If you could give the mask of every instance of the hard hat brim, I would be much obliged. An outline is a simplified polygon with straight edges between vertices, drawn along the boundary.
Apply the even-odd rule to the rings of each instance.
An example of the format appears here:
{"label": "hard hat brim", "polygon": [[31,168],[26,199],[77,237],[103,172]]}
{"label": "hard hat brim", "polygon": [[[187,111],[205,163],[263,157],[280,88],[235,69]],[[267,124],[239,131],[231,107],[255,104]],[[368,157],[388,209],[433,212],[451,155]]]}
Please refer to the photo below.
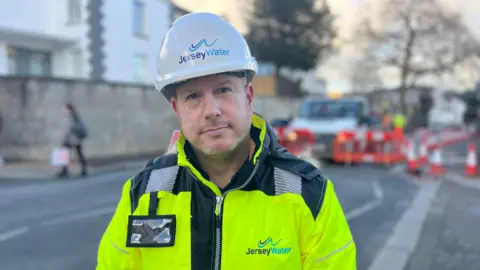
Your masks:
{"label": "hard hat brim", "polygon": [[202,66],[192,67],[192,69],[185,69],[181,71],[174,72],[160,76],[157,75],[155,83],[156,89],[159,91],[170,101],[170,100],[174,94],[170,85],[182,82],[191,79],[211,75],[244,70],[253,72],[253,76],[257,73],[258,67],[257,63],[254,57],[251,57],[250,61],[241,60],[237,61],[231,61],[223,63],[213,63],[208,65]]}

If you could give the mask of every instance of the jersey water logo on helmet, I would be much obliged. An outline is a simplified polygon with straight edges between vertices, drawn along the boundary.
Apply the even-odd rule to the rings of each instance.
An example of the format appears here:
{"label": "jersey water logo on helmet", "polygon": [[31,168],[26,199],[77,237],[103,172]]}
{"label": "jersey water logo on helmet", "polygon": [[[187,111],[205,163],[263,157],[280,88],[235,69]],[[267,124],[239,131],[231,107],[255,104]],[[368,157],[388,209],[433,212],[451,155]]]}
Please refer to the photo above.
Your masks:
{"label": "jersey water logo on helmet", "polygon": [[194,47],[193,43],[189,49],[191,52],[195,52],[197,50],[203,45],[206,47],[211,47],[219,40],[217,39],[213,42],[210,44],[208,44],[205,38],[202,38]]}
{"label": "jersey water logo on helmet", "polygon": [[[196,45],[192,44],[189,48],[190,54],[182,56],[180,56],[179,64],[183,64],[189,62],[189,61],[198,59],[199,60],[205,60],[206,57],[215,56],[228,56],[230,51],[222,48],[217,48],[213,47],[219,39],[215,39],[215,40],[209,44],[205,38],[202,38]],[[201,51],[197,51],[203,48],[205,50]]]}

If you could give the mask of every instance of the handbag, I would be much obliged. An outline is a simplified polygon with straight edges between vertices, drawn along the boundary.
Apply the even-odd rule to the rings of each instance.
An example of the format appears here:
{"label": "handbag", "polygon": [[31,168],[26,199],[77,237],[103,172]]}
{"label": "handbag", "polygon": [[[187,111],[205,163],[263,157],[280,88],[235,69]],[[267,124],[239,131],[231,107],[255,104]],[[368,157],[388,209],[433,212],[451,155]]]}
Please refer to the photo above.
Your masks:
{"label": "handbag", "polygon": [[58,147],[52,149],[51,158],[51,165],[54,167],[58,167],[69,166],[70,162],[70,160],[69,149],[65,147]]}

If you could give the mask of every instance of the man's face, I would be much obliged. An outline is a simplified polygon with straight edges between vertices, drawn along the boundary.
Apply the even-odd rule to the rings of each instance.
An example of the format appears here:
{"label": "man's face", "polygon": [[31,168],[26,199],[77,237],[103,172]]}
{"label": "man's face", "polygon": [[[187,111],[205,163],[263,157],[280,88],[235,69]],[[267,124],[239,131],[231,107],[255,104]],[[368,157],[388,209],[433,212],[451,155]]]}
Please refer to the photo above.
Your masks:
{"label": "man's face", "polygon": [[180,121],[181,128],[186,138],[192,145],[196,149],[209,156],[216,156],[228,153],[235,149],[244,138],[249,135],[253,110],[253,88],[251,84],[247,83],[246,79],[228,75],[212,75],[189,80],[184,84],[176,88],[176,97],[172,99],[172,105]]}

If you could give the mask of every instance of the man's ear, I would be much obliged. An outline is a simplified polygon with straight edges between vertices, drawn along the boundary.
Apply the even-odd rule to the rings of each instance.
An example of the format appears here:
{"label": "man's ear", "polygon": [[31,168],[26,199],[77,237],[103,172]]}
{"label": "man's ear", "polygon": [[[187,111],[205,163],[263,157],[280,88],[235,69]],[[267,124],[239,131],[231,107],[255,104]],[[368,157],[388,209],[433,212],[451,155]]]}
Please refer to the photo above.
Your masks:
{"label": "man's ear", "polygon": [[246,90],[247,99],[250,107],[253,111],[253,105],[254,91],[252,83],[248,83]]}
{"label": "man's ear", "polygon": [[172,97],[171,100],[171,104],[174,111],[177,116],[178,117],[179,117],[178,106],[177,99],[174,97]]}

